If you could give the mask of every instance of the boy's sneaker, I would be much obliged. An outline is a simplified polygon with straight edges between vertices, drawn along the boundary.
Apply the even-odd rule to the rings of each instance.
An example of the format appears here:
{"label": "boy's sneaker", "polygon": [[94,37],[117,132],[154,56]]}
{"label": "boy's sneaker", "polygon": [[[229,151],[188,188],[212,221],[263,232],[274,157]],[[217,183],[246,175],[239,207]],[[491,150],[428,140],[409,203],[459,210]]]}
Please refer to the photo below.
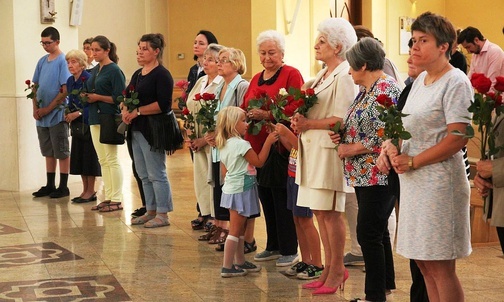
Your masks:
{"label": "boy's sneaker", "polygon": [[343,260],[344,260],[344,264],[345,266],[360,265],[364,265],[364,260],[363,256],[355,256],[349,252],[347,253],[346,253]]}
{"label": "boy's sneaker", "polygon": [[32,193],[33,196],[36,197],[40,197],[49,196],[52,192],[56,191],[56,189],[55,187],[51,187],[43,186],[37,191]]}
{"label": "boy's sneaker", "polygon": [[261,270],[261,266],[260,265],[256,265],[250,262],[246,261],[241,265],[235,264],[235,266],[247,272],[258,272]]}
{"label": "boy's sneaker", "polygon": [[276,266],[279,267],[290,266],[298,262],[299,261],[299,257],[298,254],[294,254],[294,255],[281,256],[276,262]]}
{"label": "boy's sneaker", "polygon": [[233,265],[230,269],[222,267],[221,272],[221,277],[226,278],[238,276],[245,276],[247,273],[248,272],[240,268],[237,268]]}
{"label": "boy's sneaker", "polygon": [[140,217],[146,214],[147,210],[146,211],[146,207],[141,207],[137,209],[130,215],[135,218],[137,217]]}
{"label": "boy's sneaker", "polygon": [[262,252],[258,253],[254,256],[254,260],[257,261],[263,261],[274,260],[280,258],[281,256],[279,252],[280,251],[271,251],[265,250]]}
{"label": "boy's sneaker", "polygon": [[59,198],[66,197],[70,195],[69,188],[67,187],[61,188],[59,187],[54,191],[49,194],[49,197],[52,198]]}
{"label": "boy's sneaker", "polygon": [[314,265],[309,265],[304,271],[297,274],[297,278],[299,279],[308,280],[315,279],[319,278],[322,273],[324,269],[324,267],[318,267]]}
{"label": "boy's sneaker", "polygon": [[290,276],[294,276],[302,272],[307,269],[308,265],[302,261],[295,264],[285,271],[285,275],[286,274]]}

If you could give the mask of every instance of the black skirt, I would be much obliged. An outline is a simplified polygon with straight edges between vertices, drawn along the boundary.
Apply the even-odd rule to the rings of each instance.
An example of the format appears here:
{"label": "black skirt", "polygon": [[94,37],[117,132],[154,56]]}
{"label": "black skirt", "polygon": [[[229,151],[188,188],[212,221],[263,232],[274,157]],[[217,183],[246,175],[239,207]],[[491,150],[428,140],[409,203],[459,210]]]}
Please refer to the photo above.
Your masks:
{"label": "black skirt", "polygon": [[101,169],[95,149],[91,138],[84,140],[79,139],[75,137],[72,137],[71,151],[70,158],[70,174],[74,175],[91,176],[101,176]]}

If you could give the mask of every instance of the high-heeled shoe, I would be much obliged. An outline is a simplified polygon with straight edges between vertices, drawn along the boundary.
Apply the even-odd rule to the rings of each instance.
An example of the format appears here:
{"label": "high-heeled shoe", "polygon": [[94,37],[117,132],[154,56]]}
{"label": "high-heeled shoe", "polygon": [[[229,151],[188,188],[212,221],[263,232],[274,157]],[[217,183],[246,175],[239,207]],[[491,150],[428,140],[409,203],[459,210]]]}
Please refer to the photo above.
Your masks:
{"label": "high-heeled shoe", "polygon": [[345,269],[344,273],[344,277],[342,282],[337,286],[333,288],[331,287],[322,286],[315,290],[312,294],[314,295],[333,294],[338,290],[338,286],[341,291],[344,291],[344,285],[346,281],[349,277],[349,274],[347,269]]}
{"label": "high-heeled shoe", "polygon": [[317,289],[323,287],[324,283],[323,281],[313,281],[302,285],[302,288],[305,289]]}

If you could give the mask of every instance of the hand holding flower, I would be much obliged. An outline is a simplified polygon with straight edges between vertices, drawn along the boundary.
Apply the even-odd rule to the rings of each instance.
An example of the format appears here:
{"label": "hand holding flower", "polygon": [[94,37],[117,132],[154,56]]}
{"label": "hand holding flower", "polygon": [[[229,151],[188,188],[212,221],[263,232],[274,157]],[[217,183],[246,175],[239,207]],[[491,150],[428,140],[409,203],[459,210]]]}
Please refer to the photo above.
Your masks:
{"label": "hand holding flower", "polygon": [[278,139],[279,138],[279,134],[275,131],[270,133],[269,134],[267,138],[266,137],[265,145],[271,145],[275,143]]}
{"label": "hand holding flower", "polygon": [[76,112],[71,112],[65,115],[65,120],[67,123],[71,123],[74,120],[80,116],[80,112],[78,111],[74,111]]}
{"label": "hand holding flower", "polygon": [[410,170],[409,165],[410,156],[406,154],[402,154],[395,156],[391,161],[393,167],[397,174],[402,174]]}
{"label": "hand holding flower", "polygon": [[478,172],[474,178],[473,183],[474,181],[474,186],[476,187],[478,192],[482,197],[486,197],[488,194],[490,189],[494,188],[493,187],[492,183],[489,182],[480,176]]}
{"label": "hand holding flower", "polygon": [[309,122],[309,120],[304,116],[302,114],[296,113],[291,119],[291,127],[296,133],[300,133],[309,130],[308,124]]}
{"label": "hand holding flower", "polygon": [[213,147],[217,146],[216,145],[215,140],[215,132],[207,132],[204,136],[205,141],[206,139],[207,144]]}
{"label": "hand holding flower", "polygon": [[481,160],[476,163],[476,169],[479,176],[483,178],[488,178],[492,177],[492,162],[489,160]]}

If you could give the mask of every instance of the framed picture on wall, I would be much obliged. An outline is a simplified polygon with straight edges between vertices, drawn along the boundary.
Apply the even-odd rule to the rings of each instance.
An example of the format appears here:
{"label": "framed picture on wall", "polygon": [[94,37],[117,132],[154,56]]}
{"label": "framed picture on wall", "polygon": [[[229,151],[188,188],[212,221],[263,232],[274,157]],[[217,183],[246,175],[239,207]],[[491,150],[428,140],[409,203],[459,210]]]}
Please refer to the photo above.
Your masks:
{"label": "framed picture on wall", "polygon": [[399,44],[400,48],[399,53],[402,54],[409,54],[409,50],[408,43],[411,37],[411,26],[415,19],[415,18],[408,17],[402,16],[404,17],[400,17],[400,22],[399,27],[400,31],[399,36]]}
{"label": "framed picture on wall", "polygon": [[55,22],[55,14],[56,16],[55,7],[55,0],[40,0],[40,4],[41,22],[42,24],[53,23]]}

